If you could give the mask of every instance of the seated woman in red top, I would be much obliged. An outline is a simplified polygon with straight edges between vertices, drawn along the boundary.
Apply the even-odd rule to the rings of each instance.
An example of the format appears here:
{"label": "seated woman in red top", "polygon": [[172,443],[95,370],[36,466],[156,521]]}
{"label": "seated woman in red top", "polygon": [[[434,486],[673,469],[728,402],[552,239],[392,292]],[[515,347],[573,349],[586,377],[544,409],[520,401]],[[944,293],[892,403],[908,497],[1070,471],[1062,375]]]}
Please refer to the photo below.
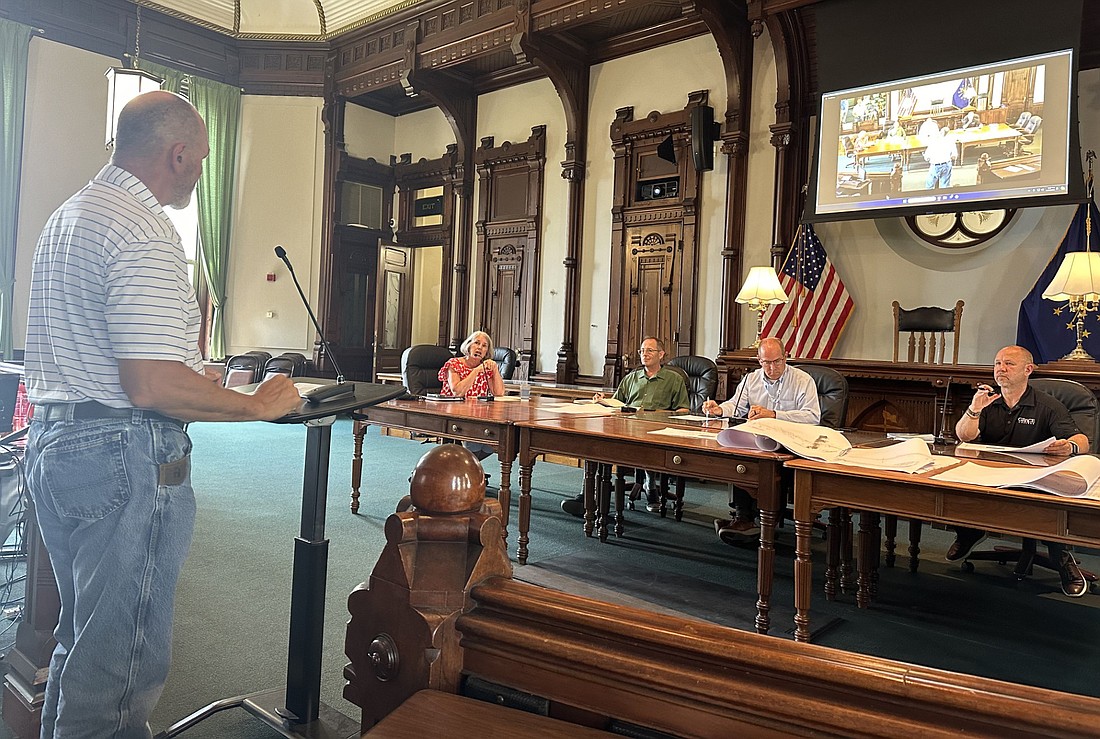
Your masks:
{"label": "seated woman in red top", "polygon": [[504,395],[505,391],[504,383],[496,362],[491,358],[493,350],[493,341],[487,333],[480,331],[474,331],[463,342],[460,348],[463,356],[449,359],[440,370],[438,378],[443,384],[441,395],[466,398]]}

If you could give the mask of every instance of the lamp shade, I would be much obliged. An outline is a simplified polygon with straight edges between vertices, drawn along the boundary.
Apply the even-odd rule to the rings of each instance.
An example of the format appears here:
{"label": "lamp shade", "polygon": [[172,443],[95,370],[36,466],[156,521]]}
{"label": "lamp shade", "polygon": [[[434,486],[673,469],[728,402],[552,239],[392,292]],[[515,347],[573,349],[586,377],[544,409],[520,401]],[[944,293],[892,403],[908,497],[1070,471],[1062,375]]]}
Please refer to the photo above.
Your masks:
{"label": "lamp shade", "polygon": [[1066,253],[1057,273],[1042,295],[1044,299],[1055,301],[1067,301],[1073,298],[1084,298],[1090,301],[1100,301],[1100,253],[1083,251]]}
{"label": "lamp shade", "polygon": [[150,91],[160,89],[163,81],[150,73],[137,68],[129,69],[112,67],[105,72],[108,82],[106,130],[105,142],[108,147],[113,143],[115,136],[119,114],[128,102],[138,95]]}
{"label": "lamp shade", "polygon": [[776,272],[772,267],[760,266],[750,268],[749,273],[741,289],[735,298],[735,302],[742,304],[754,303],[759,304],[782,304],[788,302],[788,297],[780,284]]}

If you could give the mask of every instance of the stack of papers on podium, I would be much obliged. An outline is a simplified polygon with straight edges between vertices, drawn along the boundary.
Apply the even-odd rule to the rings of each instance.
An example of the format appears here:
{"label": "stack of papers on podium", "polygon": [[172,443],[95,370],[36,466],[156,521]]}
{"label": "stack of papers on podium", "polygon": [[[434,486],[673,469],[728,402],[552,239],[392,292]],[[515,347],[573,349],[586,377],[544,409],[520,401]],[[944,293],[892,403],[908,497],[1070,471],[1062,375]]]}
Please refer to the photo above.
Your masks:
{"label": "stack of papers on podium", "polygon": [[935,479],[950,482],[957,482],[990,487],[1031,489],[1066,497],[1085,497],[1100,500],[1100,458],[1088,454],[1069,458],[1055,466],[1040,468],[994,467],[968,462],[936,474]]}
{"label": "stack of papers on podium", "polygon": [[831,428],[775,419],[758,419],[718,433],[718,441],[725,446],[776,451],[780,445],[795,455],[809,459],[852,466],[913,473],[934,467],[933,457],[924,441],[914,438],[891,446],[875,448],[854,448],[842,433]]}

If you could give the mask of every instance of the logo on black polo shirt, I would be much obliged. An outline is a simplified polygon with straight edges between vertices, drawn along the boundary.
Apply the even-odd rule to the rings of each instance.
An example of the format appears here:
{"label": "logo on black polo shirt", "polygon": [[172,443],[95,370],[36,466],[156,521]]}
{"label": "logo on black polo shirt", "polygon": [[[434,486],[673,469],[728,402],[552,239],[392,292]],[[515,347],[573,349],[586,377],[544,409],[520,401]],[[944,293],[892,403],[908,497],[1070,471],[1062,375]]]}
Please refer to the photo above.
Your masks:
{"label": "logo on black polo shirt", "polygon": [[1036,425],[1036,419],[1030,418],[1021,417],[1017,419],[1017,423],[1019,424],[1032,425]]}

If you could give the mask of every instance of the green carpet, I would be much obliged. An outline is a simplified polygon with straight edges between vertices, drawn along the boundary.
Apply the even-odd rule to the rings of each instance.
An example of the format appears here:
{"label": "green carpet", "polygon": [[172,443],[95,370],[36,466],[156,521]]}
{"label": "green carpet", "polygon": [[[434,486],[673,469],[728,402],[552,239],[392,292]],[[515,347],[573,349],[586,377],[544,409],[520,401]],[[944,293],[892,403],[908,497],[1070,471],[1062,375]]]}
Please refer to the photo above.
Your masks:
{"label": "green carpet", "polygon": [[[212,701],[283,685],[285,680],[292,541],[299,531],[305,428],[254,424],[193,424],[193,476],[199,504],[196,536],[178,593],[172,672],[152,721],[156,732]],[[833,624],[817,639],[820,644],[923,664],[1095,695],[1100,694],[1091,667],[1100,656],[1100,598],[1066,599],[1060,594],[1055,573],[1041,573],[1019,585],[998,564],[978,563],[976,573],[964,574],[941,559],[950,537],[926,527],[920,572],[913,576],[903,567],[882,570],[878,598],[871,609],[858,610],[850,594],[828,604],[821,592],[824,551],[820,539],[815,540],[815,587],[811,625]],[[540,462],[534,470],[530,566],[514,568],[519,579],[538,580],[537,572],[553,572],[558,582],[579,592],[602,591],[625,602],[653,602],[670,592],[665,607],[700,619],[719,612],[727,625],[752,630],[756,571],[755,551],[723,545],[714,535],[711,520],[725,511],[726,491],[719,486],[690,485],[682,523],[639,510],[628,513],[626,537],[602,543],[582,536],[579,521],[560,511],[559,502],[580,489],[581,470]],[[357,708],[342,698],[347,595],[368,577],[384,543],[382,524],[408,489],[409,472],[429,446],[369,430],[365,444],[362,506],[358,517],[349,513],[351,422],[340,420],[333,429],[327,519],[330,548],[322,694],[328,705],[358,719]],[[793,593],[793,527],[788,525],[779,535],[773,598],[773,634],[790,639]],[[240,739],[279,736],[238,709],[217,714],[183,736]],[[484,463],[495,484],[499,479],[499,465],[494,457]],[[513,504],[510,552],[514,558],[516,508]],[[596,561],[602,564],[600,578],[586,576]]]}

